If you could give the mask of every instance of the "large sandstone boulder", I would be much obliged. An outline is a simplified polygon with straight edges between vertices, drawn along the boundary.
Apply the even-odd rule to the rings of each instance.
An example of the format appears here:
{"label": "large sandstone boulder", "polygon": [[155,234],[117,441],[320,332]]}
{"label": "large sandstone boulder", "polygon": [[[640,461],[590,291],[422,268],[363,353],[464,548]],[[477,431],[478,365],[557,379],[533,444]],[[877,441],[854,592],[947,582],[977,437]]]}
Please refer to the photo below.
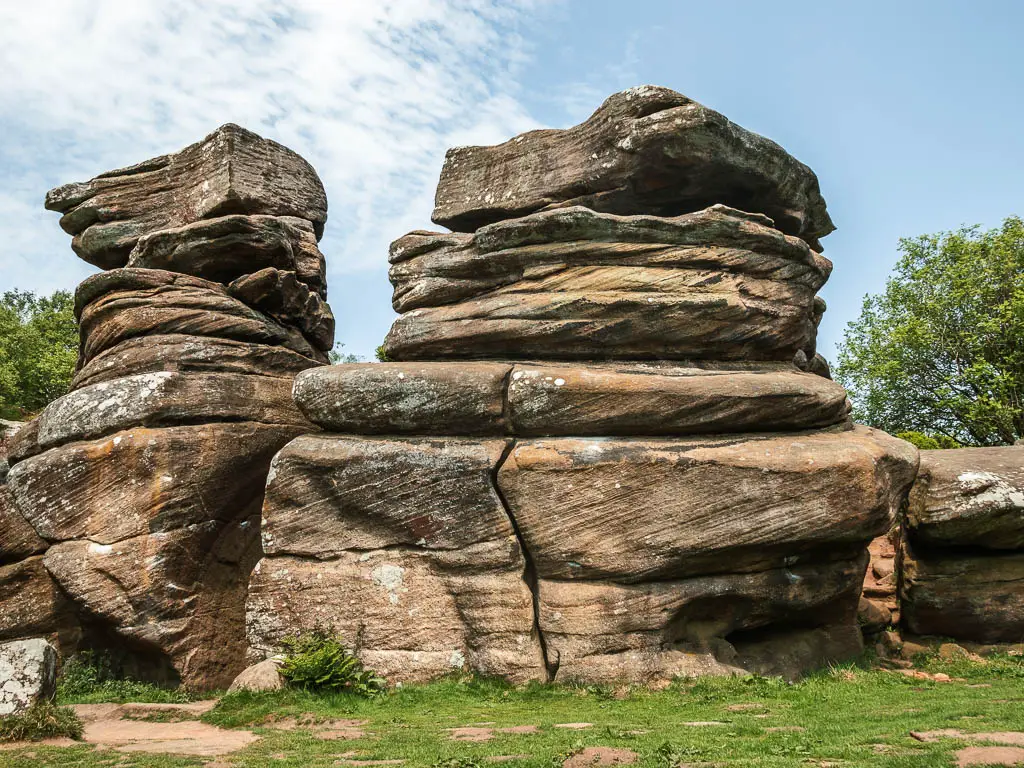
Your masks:
{"label": "large sandstone boulder", "polygon": [[786,364],[758,363],[584,363],[409,362],[399,363],[337,365],[308,370],[297,376],[293,393],[298,406],[309,420],[328,430],[361,434],[568,435],[645,435],[759,431],[823,427],[843,422],[850,410],[845,391],[839,385]]}
{"label": "large sandstone boulder", "polygon": [[395,287],[394,307],[402,313],[384,341],[388,357],[397,360],[488,357],[586,359],[628,358],[649,359],[792,360],[799,350],[812,356],[821,311],[814,294],[826,281],[832,265],[801,241],[774,230],[767,218],[719,206],[670,219],[642,216],[618,217],[575,206],[487,226],[473,235],[413,233],[392,245],[390,278]]}
{"label": "large sandstone boulder", "polygon": [[533,597],[525,580],[526,563],[512,523],[493,484],[493,475],[507,447],[505,440],[352,438],[328,436],[304,436],[287,445],[273,462],[263,514],[263,559],[254,571],[249,590],[247,623],[250,643],[258,651],[271,654],[283,637],[323,624],[333,626],[370,666],[393,681],[422,680],[465,669],[519,681],[546,678],[541,647],[534,630]]}
{"label": "large sandstone boulder", "polygon": [[720,114],[668,88],[643,86],[611,95],[587,121],[567,130],[535,130],[493,147],[458,147],[448,151],[435,197],[434,222],[457,231],[471,231],[495,221],[516,218],[539,210],[575,205],[622,215],[641,213],[671,217],[718,203],[770,216],[781,231],[804,238],[815,248],[817,239],[834,231],[814,173],[774,142],[737,126]]}
{"label": "large sandstone boulder", "polygon": [[935,635],[982,642],[1018,642],[1024,635],[1024,446],[922,451],[920,471],[910,493],[903,528],[900,581],[901,621],[906,629],[918,635]]}
{"label": "large sandstone boulder", "polygon": [[834,553],[860,553],[871,539],[891,526],[905,489],[911,484],[917,464],[915,450],[880,431],[859,427],[854,430],[805,434],[648,440],[632,439],[539,439],[518,441],[498,473],[498,483],[541,578],[610,579],[627,583],[664,580],[720,571],[738,572],[777,568]]}
{"label": "large sandstone boulder", "polygon": [[1024,446],[927,451],[922,453],[920,472],[909,497],[906,524],[909,534],[915,542],[936,547],[949,546],[962,547],[975,546],[999,550],[1024,550]]}
{"label": "large sandstone boulder", "polygon": [[56,687],[57,651],[43,639],[36,638],[0,644],[0,716],[8,715],[25,709],[36,703],[51,698]]}
{"label": "large sandstone boulder", "polygon": [[226,124],[195,144],[173,154],[159,156],[132,166],[104,173],[87,182],[68,184],[50,191],[46,199],[46,209],[62,212],[61,227],[74,238],[71,246],[83,260],[105,269],[125,266],[133,248],[144,235],[230,214],[262,214],[303,219],[311,223],[319,239],[326,219],[327,203],[323,187],[314,170],[305,160],[287,148],[233,124]]}
{"label": "large sandstone boulder", "polygon": [[1024,637],[1024,551],[1009,552],[996,550],[987,551],[946,549],[920,552],[912,545],[905,543],[901,556],[901,620],[905,629],[916,635],[932,635],[988,643],[1017,643]]}

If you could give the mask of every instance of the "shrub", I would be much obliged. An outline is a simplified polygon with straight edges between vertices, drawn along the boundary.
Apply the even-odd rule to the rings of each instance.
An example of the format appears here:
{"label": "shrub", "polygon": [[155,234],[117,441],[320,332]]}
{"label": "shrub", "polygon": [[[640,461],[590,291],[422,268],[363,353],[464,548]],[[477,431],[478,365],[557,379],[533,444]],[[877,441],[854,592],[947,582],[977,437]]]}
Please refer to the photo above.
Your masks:
{"label": "shrub", "polygon": [[913,444],[921,450],[953,449],[962,447],[957,441],[945,435],[929,435],[916,431],[904,431],[896,434],[897,437]]}
{"label": "shrub", "polygon": [[365,669],[359,659],[344,646],[331,630],[317,626],[307,634],[285,638],[282,643],[286,656],[281,668],[281,674],[290,684],[303,689],[333,692],[345,691],[364,696],[371,696],[381,692],[385,682],[371,670]]}
{"label": "shrub", "polygon": [[56,699],[62,703],[137,702],[170,703],[184,703],[191,700],[189,693],[179,688],[162,687],[155,684],[126,678],[121,672],[118,665],[110,655],[91,651],[84,651],[67,660],[63,665],[57,683]]}
{"label": "shrub", "polygon": [[0,742],[9,741],[40,740],[53,737],[68,737],[79,740],[83,733],[83,725],[73,710],[65,707],[60,707],[49,701],[37,703],[21,712],[0,717]]}

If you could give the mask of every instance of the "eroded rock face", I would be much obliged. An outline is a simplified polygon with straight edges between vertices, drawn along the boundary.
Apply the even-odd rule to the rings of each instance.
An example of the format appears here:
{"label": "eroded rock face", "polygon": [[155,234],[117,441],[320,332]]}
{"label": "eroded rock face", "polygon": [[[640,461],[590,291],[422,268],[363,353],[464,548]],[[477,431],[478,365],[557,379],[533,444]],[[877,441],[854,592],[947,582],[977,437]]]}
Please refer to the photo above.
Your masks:
{"label": "eroded rock face", "polygon": [[395,682],[423,680],[455,671],[471,670],[519,681],[547,678],[540,643],[534,631],[533,597],[525,580],[527,562],[492,480],[507,446],[505,440],[355,438],[336,436],[305,436],[290,443],[274,461],[264,506],[262,537],[265,556],[253,574],[249,591],[247,624],[251,646],[269,655],[283,637],[319,624],[332,625],[369,665]]}
{"label": "eroded rock face", "polygon": [[1024,446],[923,451],[920,472],[910,494],[904,525],[901,558],[901,613],[903,625],[914,634],[943,636],[985,642],[1017,642],[1024,633]]}
{"label": "eroded rock face", "polygon": [[749,439],[720,437],[705,439],[539,439],[518,441],[499,472],[499,485],[542,579],[609,579],[626,583],[664,580],[719,571],[726,562],[731,573],[782,567],[829,552],[860,552],[866,543],[893,524],[901,493],[913,479],[917,456],[900,441],[875,430],[859,427],[855,431],[798,435],[769,435]]}
{"label": "eroded rock face", "polygon": [[618,363],[409,362],[339,365],[308,370],[296,378],[293,395],[306,418],[329,431],[365,434],[567,435],[669,435],[818,428],[843,423],[850,409],[845,392],[839,385],[786,364],[736,363]]}
{"label": "eroded rock face", "polygon": [[472,235],[413,233],[392,245],[390,278],[395,287],[394,306],[401,314],[384,342],[388,357],[397,360],[487,357],[585,359],[639,359],[792,360],[798,351],[813,349],[818,319],[814,293],[826,281],[832,265],[802,242],[772,229],[768,219],[719,206],[671,219],[643,216],[620,217],[576,207],[536,214],[486,227]]}
{"label": "eroded rock face", "polygon": [[536,130],[494,147],[460,147],[448,150],[437,191],[433,221],[457,231],[471,231],[494,221],[515,218],[546,208],[580,204],[594,210],[625,215],[639,213],[672,216],[719,203],[770,216],[781,231],[804,238],[810,243],[834,230],[813,172],[773,142],[737,126],[722,115],[668,88],[641,86],[612,95],[587,121],[567,130]]}
{"label": "eroded rock face", "polygon": [[327,213],[323,190],[311,167],[291,151],[235,126],[226,126],[200,142],[177,153],[50,192],[47,205],[65,214],[61,225],[74,236],[73,247],[87,261],[110,269],[85,280],[76,292],[75,309],[82,331],[78,370],[70,392],[54,401],[22,432],[0,495],[0,533],[4,534],[0,576],[0,638],[55,635],[69,651],[76,642],[126,653],[137,673],[198,688],[225,688],[245,666],[244,607],[249,575],[260,556],[259,517],[270,460],[290,439],[314,430],[291,398],[292,380],[297,372],[323,363],[333,342],[333,317],[326,303],[325,261],[316,244]]}
{"label": "eroded rock face", "polygon": [[46,209],[62,212],[61,227],[74,238],[71,246],[83,260],[105,269],[125,266],[133,248],[144,235],[230,214],[262,214],[303,219],[312,224],[319,238],[326,220],[327,203],[322,184],[310,164],[289,149],[230,123],[179,152],[160,156],[132,166],[104,173],[87,182],[68,184],[50,191],[46,199]]}

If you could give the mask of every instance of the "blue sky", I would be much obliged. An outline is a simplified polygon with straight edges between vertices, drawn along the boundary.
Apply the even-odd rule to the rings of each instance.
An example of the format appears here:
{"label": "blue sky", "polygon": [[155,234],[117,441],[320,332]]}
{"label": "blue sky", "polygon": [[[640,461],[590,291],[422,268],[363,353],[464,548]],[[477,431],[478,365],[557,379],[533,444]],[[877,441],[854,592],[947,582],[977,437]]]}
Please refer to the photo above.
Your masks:
{"label": "blue sky", "polygon": [[313,0],[121,1],[39,0],[0,6],[0,216],[0,289],[71,289],[92,270],[74,257],[54,215],[41,209],[46,189],[181,147],[230,120],[289,145],[312,162],[327,185],[331,213],[322,247],[329,264],[329,295],[347,351],[370,357],[393,320],[386,270],[387,243],[410,229],[426,227],[444,150],[454,144],[498,142],[529,128],[569,126],[585,118],[609,93],[644,82],[672,87],[777,142],[815,170],[838,230],[823,242],[836,268],[822,294],[830,305],[820,332],[820,348],[831,359],[846,323],[857,316],[864,293],[880,291],[897,256],[897,238],[977,223],[993,227],[1010,214],[1024,214],[1024,2],[694,2],[663,0],[578,0],[518,2],[487,0],[393,0],[374,2],[317,2]]}

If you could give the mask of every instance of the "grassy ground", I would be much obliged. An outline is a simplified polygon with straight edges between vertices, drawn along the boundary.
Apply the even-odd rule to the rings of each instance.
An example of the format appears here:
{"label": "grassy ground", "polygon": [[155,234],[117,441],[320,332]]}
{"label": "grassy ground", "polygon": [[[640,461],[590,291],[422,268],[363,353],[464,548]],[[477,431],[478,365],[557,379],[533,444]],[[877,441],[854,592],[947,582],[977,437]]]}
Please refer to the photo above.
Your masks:
{"label": "grassy ground", "polygon": [[[910,732],[954,727],[965,732],[1024,730],[1024,660],[1002,656],[982,665],[965,660],[952,663],[929,660],[918,668],[951,675],[952,682],[915,679],[891,671],[852,666],[821,673],[794,685],[762,678],[707,679],[681,682],[661,691],[535,686],[517,689],[486,680],[446,680],[423,686],[409,686],[369,700],[348,696],[320,696],[297,691],[226,696],[203,720],[226,728],[251,728],[263,738],[241,752],[217,758],[215,766],[262,766],[315,768],[348,764],[346,760],[405,760],[405,765],[468,768],[492,764],[487,757],[517,755],[511,766],[554,766],[584,747],[607,746],[630,749],[639,756],[636,765],[663,768],[682,765],[777,766],[953,766],[958,739],[924,743],[911,738]],[[35,745],[14,752],[0,752],[0,765],[33,768],[40,766],[136,766],[159,767],[204,765],[209,759],[100,752],[90,747],[54,748]],[[534,724],[538,732],[521,734],[495,732],[488,742],[453,741],[447,729],[483,723],[493,729]],[[350,721],[365,721],[362,738],[326,740],[317,736],[317,731],[352,728]],[[557,728],[556,723],[592,723],[584,730]]]}

